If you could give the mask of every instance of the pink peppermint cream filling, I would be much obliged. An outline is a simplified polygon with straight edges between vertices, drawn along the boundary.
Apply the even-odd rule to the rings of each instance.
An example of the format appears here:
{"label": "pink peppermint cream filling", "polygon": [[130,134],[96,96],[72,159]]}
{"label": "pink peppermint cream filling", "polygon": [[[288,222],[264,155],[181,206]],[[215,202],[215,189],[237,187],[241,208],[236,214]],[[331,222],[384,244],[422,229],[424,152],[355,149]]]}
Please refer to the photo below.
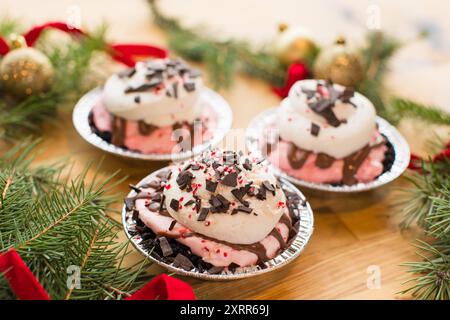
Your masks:
{"label": "pink peppermint cream filling", "polygon": [[[205,238],[201,235],[193,232],[178,222],[173,226],[172,230],[169,230],[171,225],[174,220],[173,218],[148,209],[145,199],[136,199],[136,208],[139,212],[139,217],[145,225],[158,235],[163,235],[167,237],[176,238],[177,241],[190,248],[195,255],[199,256],[206,262],[218,267],[226,267],[233,263],[237,264],[241,267],[253,266],[257,264],[258,260],[258,256],[254,253],[246,250],[240,250],[209,238]],[[266,256],[270,259],[274,258],[281,248],[281,245],[275,237],[270,234],[260,242],[266,251]],[[283,240],[287,243],[289,234],[289,227],[279,221],[275,227],[280,234]],[[289,214],[285,213],[289,220],[290,222]]]}
{"label": "pink peppermint cream filling", "polygon": [[[162,154],[182,152],[185,145],[180,141],[190,141],[190,129],[187,125],[183,124],[182,129],[176,136],[172,125],[155,128],[149,135],[144,135],[139,132],[139,121],[125,120],[126,124],[123,142],[125,147],[131,150],[135,150],[144,153],[157,153]],[[200,120],[202,125],[194,128],[194,138],[192,142],[192,147],[204,143],[212,138],[214,129],[216,125],[217,117],[210,107],[205,107]],[[101,100],[92,108],[92,119],[95,126],[100,132],[113,132],[113,116],[108,111]]]}

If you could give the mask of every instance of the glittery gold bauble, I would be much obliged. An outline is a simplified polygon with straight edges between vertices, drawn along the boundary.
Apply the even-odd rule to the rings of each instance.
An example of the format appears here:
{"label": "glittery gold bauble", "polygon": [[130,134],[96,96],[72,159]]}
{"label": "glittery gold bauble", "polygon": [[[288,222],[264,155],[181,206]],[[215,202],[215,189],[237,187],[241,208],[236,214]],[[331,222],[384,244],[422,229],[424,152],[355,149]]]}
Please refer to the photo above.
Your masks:
{"label": "glittery gold bauble", "polygon": [[315,62],[313,68],[314,78],[319,79],[329,79],[336,83],[346,86],[354,87],[363,80],[364,76],[361,59],[359,55],[348,48],[344,38],[340,38],[330,47],[322,49]]}
{"label": "glittery gold bauble", "polygon": [[0,64],[0,78],[2,87],[5,93],[21,98],[47,91],[51,86],[53,82],[53,68],[47,56],[38,50],[33,48],[22,47],[11,51],[4,57]]}
{"label": "glittery gold bauble", "polygon": [[285,24],[279,24],[279,34],[275,40],[273,46],[273,50],[275,55],[283,64],[288,65],[299,62],[305,62],[312,61],[317,53],[318,49],[314,42],[310,38],[307,31],[300,27],[289,27]]}

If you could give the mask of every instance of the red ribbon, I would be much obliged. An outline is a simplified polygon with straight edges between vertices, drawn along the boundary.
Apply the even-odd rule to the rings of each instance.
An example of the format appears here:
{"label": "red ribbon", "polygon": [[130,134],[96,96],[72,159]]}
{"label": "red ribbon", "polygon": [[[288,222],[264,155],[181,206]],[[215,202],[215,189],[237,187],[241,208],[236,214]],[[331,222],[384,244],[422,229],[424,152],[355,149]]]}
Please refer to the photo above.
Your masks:
{"label": "red ribbon", "polygon": [[[410,163],[409,161],[408,169],[414,170],[415,171],[422,172],[422,164],[425,160],[419,156],[415,155],[416,154],[411,154]],[[438,154],[434,155],[431,161],[434,163],[441,162],[441,161],[450,160],[450,141],[446,144],[445,149],[444,149],[440,152]]]}
{"label": "red ribbon", "polygon": [[[11,249],[4,254],[0,254],[0,273],[3,273],[15,295],[22,300],[50,300],[50,297],[26,265],[18,253],[13,249]],[[127,300],[153,300],[157,299],[164,300],[195,300],[195,295],[190,285],[178,279],[169,276],[165,274],[161,274],[154,278],[145,286],[126,299]]]}
{"label": "red ribbon", "polygon": [[[135,57],[140,56],[160,58],[166,58],[168,55],[168,51],[162,48],[150,45],[138,44],[111,44],[108,51],[113,59],[128,66],[133,66],[136,62]],[[32,47],[39,38],[43,31],[47,29],[56,29],[61,31],[78,37],[85,36],[90,36],[78,28],[74,28],[63,22],[49,22],[44,24],[34,27],[23,35],[28,46]],[[5,39],[0,37],[0,55],[4,55],[8,53],[10,49]]]}
{"label": "red ribbon", "polygon": [[305,64],[301,63],[296,63],[289,66],[285,86],[281,87],[274,87],[273,90],[276,94],[282,98],[286,97],[288,94],[290,89],[295,82],[306,79],[308,76],[308,72],[307,67]]}

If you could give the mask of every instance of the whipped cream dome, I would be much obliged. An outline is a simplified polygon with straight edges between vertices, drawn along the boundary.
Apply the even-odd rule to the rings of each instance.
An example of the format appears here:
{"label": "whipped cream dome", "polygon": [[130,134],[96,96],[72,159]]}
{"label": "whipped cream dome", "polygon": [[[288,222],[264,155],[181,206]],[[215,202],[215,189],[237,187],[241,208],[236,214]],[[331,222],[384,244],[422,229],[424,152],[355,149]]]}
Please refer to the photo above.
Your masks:
{"label": "whipped cream dome", "polygon": [[[345,100],[341,95],[346,89],[339,85],[327,83],[320,80],[303,80],[295,83],[290,90],[289,95],[282,102],[277,114],[277,124],[281,138],[294,144],[299,148],[317,153],[324,153],[337,159],[343,158],[359,150],[369,144],[376,128],[376,113],[373,104],[365,97],[358,93],[351,92]],[[337,119],[337,123],[330,123],[329,119],[311,108],[313,104],[329,98],[330,94],[334,94],[339,97],[329,111],[334,114]]]}
{"label": "whipped cream dome", "polygon": [[182,61],[166,59],[156,59],[143,62],[138,62],[134,68],[127,69],[110,77],[104,85],[103,94],[103,100],[108,111],[117,116],[129,120],[142,121],[159,127],[171,125],[183,121],[192,122],[201,115],[201,104],[199,100],[199,93],[204,85],[198,71],[188,68]]}
{"label": "whipped cream dome", "polygon": [[[192,160],[187,161],[176,166],[164,190],[165,202],[168,212],[176,221],[195,232],[205,236],[235,244],[254,244],[264,239],[275,227],[283,214],[287,212],[285,194],[277,184],[277,178],[269,171],[267,166],[254,157],[239,155],[234,152],[228,151],[211,150]],[[206,215],[202,217],[202,211],[207,211]],[[198,203],[200,209],[196,209],[196,203]]]}

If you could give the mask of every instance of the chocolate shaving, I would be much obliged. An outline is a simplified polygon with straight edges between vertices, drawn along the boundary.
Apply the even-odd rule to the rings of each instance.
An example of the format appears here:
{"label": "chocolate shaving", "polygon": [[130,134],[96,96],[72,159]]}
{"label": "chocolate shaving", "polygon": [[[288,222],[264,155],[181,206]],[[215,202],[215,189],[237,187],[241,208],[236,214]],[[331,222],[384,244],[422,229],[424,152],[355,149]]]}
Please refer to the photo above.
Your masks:
{"label": "chocolate shaving", "polygon": [[134,100],[135,102],[135,103],[139,104],[141,100],[140,101],[140,96],[135,96]]}
{"label": "chocolate shaving", "polygon": [[251,171],[252,169],[252,165],[249,159],[247,158],[246,158],[243,164],[243,168],[247,170],[247,171]]}
{"label": "chocolate shaving", "polygon": [[129,184],[129,188],[136,192],[136,193],[140,193],[141,191],[142,190],[138,187],[131,184]]}
{"label": "chocolate shaving", "polygon": [[178,211],[179,209],[179,201],[175,199],[172,199],[170,203],[170,209],[171,207],[174,211]]}
{"label": "chocolate shaving", "polygon": [[237,208],[233,209],[232,214],[237,214],[235,213],[241,212],[249,214],[253,211],[253,209],[245,206],[239,205]]}
{"label": "chocolate shaving", "polygon": [[259,188],[258,193],[256,195],[257,199],[262,200],[266,200],[267,196],[266,195],[266,189],[264,187],[260,187],[262,188]]}
{"label": "chocolate shaving", "polygon": [[187,189],[186,188],[186,187],[191,185],[191,182],[194,177],[191,171],[183,171],[181,172],[180,172],[176,180],[177,183],[181,190]]}
{"label": "chocolate shaving", "polygon": [[312,122],[311,125],[311,129],[310,131],[313,136],[317,137],[320,131],[320,126]]}
{"label": "chocolate shaving", "polygon": [[160,237],[158,238],[160,247],[164,257],[169,256],[173,254],[173,250],[168,241],[165,237]]}
{"label": "chocolate shaving", "polygon": [[265,180],[262,185],[264,185],[262,186],[268,190],[266,191],[272,192],[275,196],[275,187],[267,180]]}
{"label": "chocolate shaving", "polygon": [[173,92],[175,99],[178,99],[178,82],[175,82],[172,84]]}
{"label": "chocolate shaving", "polygon": [[222,178],[221,183],[227,186],[232,187],[236,187],[237,185],[237,177],[238,175],[235,171],[234,173],[230,173],[225,176]]}
{"label": "chocolate shaving", "polygon": [[201,209],[200,212],[199,217],[198,215],[197,221],[205,221],[206,218],[209,212],[209,208],[205,208],[205,207]]}
{"label": "chocolate shaving", "polygon": [[159,208],[159,212],[161,212],[165,210],[166,209],[165,206],[165,196],[163,193],[161,200]]}
{"label": "chocolate shaving", "polygon": [[188,200],[184,205],[185,206],[189,206],[196,203],[196,201],[192,199]]}
{"label": "chocolate shaving", "polygon": [[122,71],[121,71],[117,74],[119,78],[122,78],[126,77],[130,78],[131,77],[136,73],[136,69],[134,68],[129,68],[127,69],[126,69]]}
{"label": "chocolate shaving", "polygon": [[125,93],[129,93],[142,92],[148,91],[148,90],[153,88],[160,84],[161,83],[146,83],[148,84],[143,84],[135,88],[130,87],[125,90]]}
{"label": "chocolate shaving", "polygon": [[170,225],[168,230],[171,231],[172,231],[175,226],[177,222],[176,220],[173,220]]}
{"label": "chocolate shaving", "polygon": [[214,193],[216,191],[218,184],[218,182],[214,182],[210,180],[206,180],[206,184],[205,186],[206,190],[212,193]]}
{"label": "chocolate shaving", "polygon": [[183,85],[184,89],[188,92],[191,92],[195,90],[195,82],[185,82]]}
{"label": "chocolate shaving", "polygon": [[193,263],[187,257],[180,253],[174,258],[173,265],[176,267],[178,267],[188,271],[192,270],[194,267]]}
{"label": "chocolate shaving", "polygon": [[162,179],[167,181],[168,180],[169,180],[172,174],[172,170],[168,169],[170,170],[167,170],[158,172],[156,176]]}

